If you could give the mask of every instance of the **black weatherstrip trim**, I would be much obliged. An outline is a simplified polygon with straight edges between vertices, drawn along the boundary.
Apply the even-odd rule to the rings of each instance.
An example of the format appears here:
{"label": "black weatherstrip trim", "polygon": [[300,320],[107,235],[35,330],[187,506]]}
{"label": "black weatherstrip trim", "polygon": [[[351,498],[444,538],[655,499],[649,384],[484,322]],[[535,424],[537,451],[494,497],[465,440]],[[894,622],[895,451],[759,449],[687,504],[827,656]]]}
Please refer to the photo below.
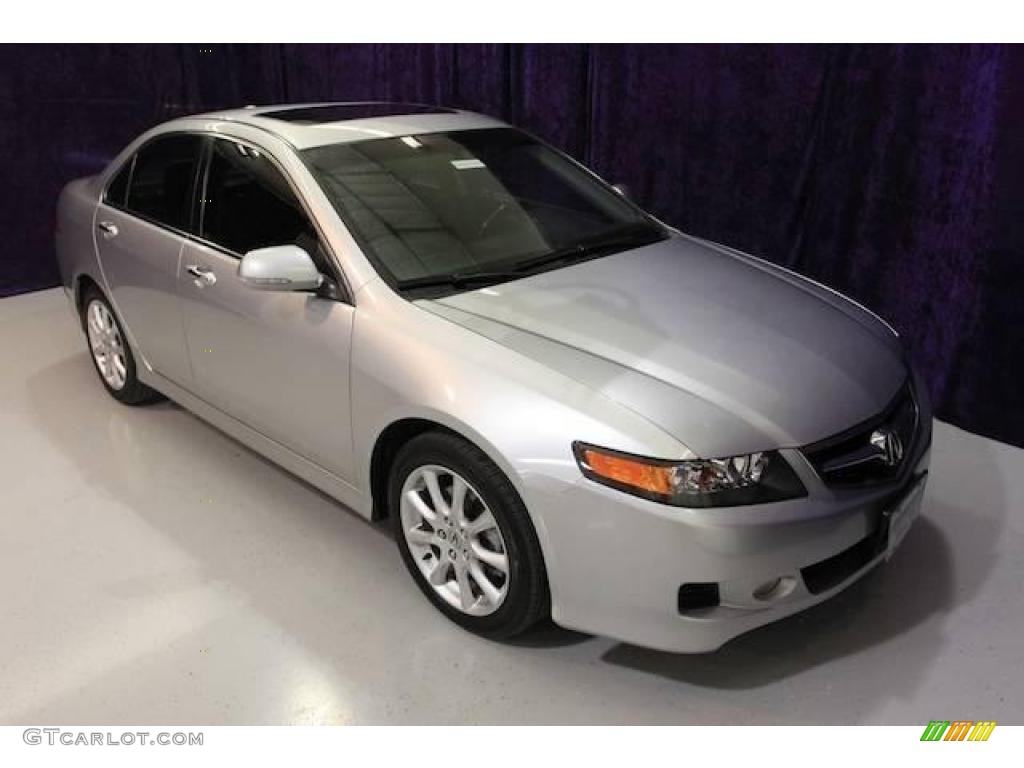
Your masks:
{"label": "black weatherstrip trim", "polygon": [[322,105],[259,112],[255,112],[254,116],[274,119],[297,124],[312,125],[368,118],[431,114],[454,114],[454,110],[433,105],[380,102],[360,102]]}

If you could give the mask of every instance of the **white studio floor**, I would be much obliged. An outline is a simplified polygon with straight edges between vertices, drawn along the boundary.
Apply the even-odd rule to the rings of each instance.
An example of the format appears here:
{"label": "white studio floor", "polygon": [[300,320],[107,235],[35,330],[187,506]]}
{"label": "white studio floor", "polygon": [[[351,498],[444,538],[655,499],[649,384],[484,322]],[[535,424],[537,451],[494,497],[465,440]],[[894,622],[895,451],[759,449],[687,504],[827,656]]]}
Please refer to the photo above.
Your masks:
{"label": "white studio floor", "polygon": [[926,724],[930,719],[1024,720],[1024,452],[938,423],[925,512],[894,559],[829,603],[736,640],[712,656],[672,656],[548,627],[516,645],[487,642],[452,626],[425,601],[405,573],[390,536],[169,402],[142,408],[123,407],[104,393],[87,358],[85,342],[58,289],[0,300],[0,516],[0,724],[629,723],[711,723]]}

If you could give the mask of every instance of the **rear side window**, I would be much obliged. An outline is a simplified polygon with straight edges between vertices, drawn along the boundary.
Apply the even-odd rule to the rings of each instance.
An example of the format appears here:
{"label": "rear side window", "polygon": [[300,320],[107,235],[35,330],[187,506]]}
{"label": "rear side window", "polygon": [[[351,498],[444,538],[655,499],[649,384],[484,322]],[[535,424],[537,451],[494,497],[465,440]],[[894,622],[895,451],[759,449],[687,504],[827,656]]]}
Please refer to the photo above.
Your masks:
{"label": "rear side window", "polygon": [[316,231],[283,175],[260,151],[228,140],[216,139],[213,145],[204,196],[201,233],[203,238],[238,254],[265,247],[292,244],[302,247],[317,261],[319,255]]}
{"label": "rear side window", "polygon": [[157,139],[144,146],[136,155],[125,206],[129,211],[159,223],[188,232],[192,207],[192,195],[196,170],[202,145],[202,137],[191,135],[174,135]]}
{"label": "rear side window", "polygon": [[135,156],[132,156],[123,166],[108,186],[104,198],[106,202],[119,207],[124,207],[132,169],[134,164]]}

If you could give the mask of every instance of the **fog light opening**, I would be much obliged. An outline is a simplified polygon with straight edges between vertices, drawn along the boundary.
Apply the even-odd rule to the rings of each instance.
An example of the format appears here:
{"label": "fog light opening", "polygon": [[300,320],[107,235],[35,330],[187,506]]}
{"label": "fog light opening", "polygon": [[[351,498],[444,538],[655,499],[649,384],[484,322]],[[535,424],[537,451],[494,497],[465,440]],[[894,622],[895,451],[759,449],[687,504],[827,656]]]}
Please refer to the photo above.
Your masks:
{"label": "fog light opening", "polygon": [[792,576],[781,576],[765,582],[753,590],[752,596],[756,600],[762,602],[767,602],[777,600],[787,596],[792,592],[796,584],[796,579]]}
{"label": "fog light opening", "polygon": [[720,603],[719,583],[709,582],[707,583],[688,583],[681,586],[678,592],[678,610],[680,615],[717,607]]}

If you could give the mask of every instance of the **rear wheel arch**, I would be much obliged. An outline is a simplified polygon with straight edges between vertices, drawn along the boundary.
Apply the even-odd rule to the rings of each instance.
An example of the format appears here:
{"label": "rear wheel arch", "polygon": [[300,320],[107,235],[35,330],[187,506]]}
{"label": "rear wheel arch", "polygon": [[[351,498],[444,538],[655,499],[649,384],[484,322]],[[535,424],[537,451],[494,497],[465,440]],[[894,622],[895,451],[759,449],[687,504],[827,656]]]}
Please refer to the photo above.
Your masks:
{"label": "rear wheel arch", "polygon": [[98,280],[88,273],[80,273],[74,282],[74,304],[81,321],[83,331],[85,331],[85,324],[84,303],[90,291],[95,291],[108,305],[120,324],[125,335],[125,341],[135,355],[139,354],[135,340],[118,308],[114,303],[109,293]]}
{"label": "rear wheel arch", "polygon": [[74,285],[74,300],[75,308],[81,320],[84,330],[84,322],[83,303],[85,295],[92,289],[96,290],[101,295],[109,301],[98,282],[86,273],[82,273],[75,278]]}
{"label": "rear wheel arch", "polygon": [[[76,298],[80,319],[88,341],[90,358],[102,384],[113,398],[126,405],[142,405],[161,399],[163,395],[138,379],[136,361],[123,326],[108,298],[98,284],[90,279],[81,285],[81,295]],[[94,343],[94,326],[89,323],[89,316],[93,311],[94,304],[99,317],[106,317],[106,321],[101,323]],[[119,383],[111,372],[110,366],[116,364],[111,362],[114,357],[121,362],[121,376]]]}

